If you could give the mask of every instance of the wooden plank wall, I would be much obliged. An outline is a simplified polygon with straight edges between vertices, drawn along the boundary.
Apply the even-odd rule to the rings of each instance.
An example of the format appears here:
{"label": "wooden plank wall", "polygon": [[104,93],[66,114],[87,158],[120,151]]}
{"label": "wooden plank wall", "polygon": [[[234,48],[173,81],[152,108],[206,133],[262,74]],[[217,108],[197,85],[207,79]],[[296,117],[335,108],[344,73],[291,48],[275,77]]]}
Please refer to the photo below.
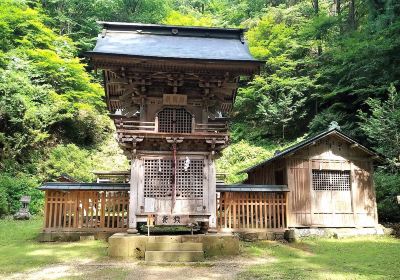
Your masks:
{"label": "wooden plank wall", "polygon": [[44,231],[124,231],[128,226],[129,202],[129,193],[125,191],[60,191],[50,190],[45,192],[45,208]]}
{"label": "wooden plank wall", "polygon": [[289,226],[310,226],[312,223],[312,200],[310,190],[311,186],[310,169],[310,162],[306,159],[287,159],[287,174],[288,186],[290,190],[289,195],[288,201],[290,201],[289,206]]}
{"label": "wooden plank wall", "polygon": [[282,229],[287,227],[286,206],[287,208],[287,193],[278,192],[228,192],[221,192],[220,196],[217,200],[217,217],[219,230],[230,229]]}

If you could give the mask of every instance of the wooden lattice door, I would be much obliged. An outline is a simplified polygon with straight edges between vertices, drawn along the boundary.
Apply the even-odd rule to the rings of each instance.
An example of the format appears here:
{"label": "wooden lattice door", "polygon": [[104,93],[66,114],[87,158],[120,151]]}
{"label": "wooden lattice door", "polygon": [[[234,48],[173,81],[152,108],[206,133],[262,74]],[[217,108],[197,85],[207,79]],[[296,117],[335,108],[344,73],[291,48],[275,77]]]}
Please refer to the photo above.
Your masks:
{"label": "wooden lattice door", "polygon": [[187,111],[183,108],[166,108],[162,110],[157,114],[158,120],[158,132],[175,133],[192,133],[192,115]]}
{"label": "wooden lattice door", "polygon": [[313,207],[314,213],[314,222],[326,226],[337,226],[341,225],[352,226],[353,222],[352,217],[353,210],[351,198],[351,189],[350,170],[312,170]]}
{"label": "wooden lattice door", "polygon": [[[173,166],[173,159],[167,158],[161,158],[157,159],[144,159],[144,189],[143,191],[145,204],[155,204],[149,207],[144,206],[149,212],[168,213],[172,212]],[[188,165],[186,158],[182,157],[177,160],[176,196],[177,204],[177,208],[175,212],[190,212],[203,205],[204,193],[204,159],[192,159]]]}

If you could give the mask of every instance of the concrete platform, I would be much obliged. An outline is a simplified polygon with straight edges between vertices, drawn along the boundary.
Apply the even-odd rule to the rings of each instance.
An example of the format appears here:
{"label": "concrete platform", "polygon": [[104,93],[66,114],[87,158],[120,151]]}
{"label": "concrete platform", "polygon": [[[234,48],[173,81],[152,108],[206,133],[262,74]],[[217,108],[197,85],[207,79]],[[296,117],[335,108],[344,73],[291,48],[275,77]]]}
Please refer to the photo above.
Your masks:
{"label": "concrete platform", "polygon": [[[193,249],[189,251],[197,251],[201,246],[205,257],[228,255],[235,255],[239,254],[239,238],[231,234],[218,234],[196,235],[178,235],[156,236],[135,235],[124,233],[116,233],[108,239],[109,245],[108,253],[110,257],[131,258],[144,259],[146,251],[151,251],[146,248],[153,249],[160,245],[165,247],[158,247],[168,249],[171,251],[176,251],[177,246],[183,246],[178,248]],[[170,245],[176,243],[187,243],[190,245]],[[156,243],[169,243],[168,245],[158,244]],[[193,243],[199,243],[203,245],[194,245]]]}

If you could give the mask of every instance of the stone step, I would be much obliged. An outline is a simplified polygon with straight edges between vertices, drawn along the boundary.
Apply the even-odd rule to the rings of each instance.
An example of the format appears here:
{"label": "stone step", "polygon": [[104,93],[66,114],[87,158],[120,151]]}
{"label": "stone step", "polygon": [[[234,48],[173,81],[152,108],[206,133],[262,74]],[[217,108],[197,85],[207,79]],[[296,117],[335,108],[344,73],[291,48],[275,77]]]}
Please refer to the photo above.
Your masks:
{"label": "stone step", "polygon": [[146,246],[146,251],[203,251],[203,244],[201,243],[187,242],[183,243],[169,242],[148,242]]}
{"label": "stone step", "polygon": [[204,252],[202,251],[146,251],[145,254],[145,261],[148,262],[194,262],[203,261],[204,259]]}

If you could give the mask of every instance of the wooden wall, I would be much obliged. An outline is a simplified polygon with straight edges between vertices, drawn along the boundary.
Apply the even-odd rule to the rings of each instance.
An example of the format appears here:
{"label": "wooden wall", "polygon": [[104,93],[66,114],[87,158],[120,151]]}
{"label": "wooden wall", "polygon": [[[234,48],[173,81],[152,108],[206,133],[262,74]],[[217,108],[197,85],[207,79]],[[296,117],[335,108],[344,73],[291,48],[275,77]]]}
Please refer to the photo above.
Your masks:
{"label": "wooden wall", "polygon": [[[285,181],[290,191],[288,195],[288,227],[354,227],[358,226],[367,227],[374,227],[377,223],[375,191],[372,178],[373,168],[370,155],[336,135],[330,135],[278,161],[267,164],[249,173],[247,182],[251,184],[277,184],[275,176],[277,170],[283,169],[285,173]],[[312,189],[312,170],[327,170],[350,171],[351,191],[317,191]]]}
{"label": "wooden wall", "polygon": [[124,231],[127,229],[129,197],[128,191],[123,192],[107,191],[81,191],[77,190],[71,191],[61,191],[49,190],[45,192],[45,210],[44,231]]}

